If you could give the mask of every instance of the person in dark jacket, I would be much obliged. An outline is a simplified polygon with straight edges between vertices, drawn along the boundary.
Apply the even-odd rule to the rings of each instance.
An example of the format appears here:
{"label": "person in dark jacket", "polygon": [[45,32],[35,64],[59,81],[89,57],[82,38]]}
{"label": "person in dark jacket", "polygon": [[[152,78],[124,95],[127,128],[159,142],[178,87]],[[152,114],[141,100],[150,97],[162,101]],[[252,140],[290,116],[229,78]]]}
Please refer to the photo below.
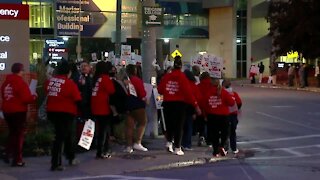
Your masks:
{"label": "person in dark jacket", "polygon": [[[181,143],[182,139],[185,116],[187,104],[191,104],[196,110],[197,114],[201,114],[200,107],[199,109],[198,103],[192,92],[189,82],[184,73],[181,72],[182,64],[181,57],[177,56],[174,62],[174,68],[171,73],[166,74],[162,79],[158,87],[159,94],[163,94],[163,104],[165,120],[166,127],[167,141],[166,147],[168,151],[173,153],[177,155],[184,155],[184,153],[181,149]],[[174,145],[175,149],[173,151],[173,138],[174,140]]]}
{"label": "person in dark jacket", "polygon": [[6,163],[10,163],[10,159],[13,157],[12,166],[18,166],[20,167],[25,165],[25,162],[23,160],[22,154],[24,138],[26,128],[27,114],[27,105],[35,101],[37,95],[32,95],[30,90],[27,84],[22,77],[24,70],[23,64],[19,63],[14,63],[11,68],[12,74],[8,75],[5,80],[1,87],[2,105],[2,112],[3,110],[5,120],[8,126],[9,132],[7,144],[5,151],[4,159]]}
{"label": "person in dark jacket", "polygon": [[67,61],[63,61],[58,64],[56,71],[56,74],[46,82],[45,86],[45,90],[48,97],[47,104],[47,108],[48,120],[52,122],[54,126],[54,130],[55,136],[52,149],[51,170],[54,171],[61,171],[65,169],[62,165],[62,155],[65,151],[69,165],[75,165],[78,163],[75,159],[75,118],[77,114],[79,104],[81,100],[81,94],[73,80],[69,79],[71,75],[71,70],[69,65]]}
{"label": "person in dark jacket", "polygon": [[78,80],[77,83],[79,90],[80,90],[82,99],[80,107],[79,115],[81,119],[86,120],[92,118],[91,111],[90,107],[89,109],[91,102],[91,96],[93,85],[93,78],[91,72],[91,68],[90,64],[86,61],[84,61],[80,63],[80,75]]}

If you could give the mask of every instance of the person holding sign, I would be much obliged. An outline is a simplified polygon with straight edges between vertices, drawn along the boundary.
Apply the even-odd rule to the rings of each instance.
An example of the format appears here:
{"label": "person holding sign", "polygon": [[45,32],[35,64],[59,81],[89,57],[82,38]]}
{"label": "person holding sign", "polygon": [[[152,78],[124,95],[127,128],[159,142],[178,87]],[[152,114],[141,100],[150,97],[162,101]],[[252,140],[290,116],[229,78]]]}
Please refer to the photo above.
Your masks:
{"label": "person holding sign", "polygon": [[[73,80],[69,79],[71,75],[71,69],[67,61],[63,61],[58,64],[56,71],[56,75],[51,78],[46,82],[45,87],[46,87],[45,91],[48,97],[47,104],[47,110],[48,120],[52,122],[54,126],[54,130],[55,136],[52,149],[51,170],[54,171],[61,171],[65,169],[62,165],[62,155],[64,151],[65,153],[70,165],[74,165],[78,163],[75,160],[75,117],[77,114],[77,105],[80,104],[81,99],[81,95],[79,90],[77,86]],[[65,148],[63,152],[63,147]]]}
{"label": "person holding sign", "polygon": [[[158,87],[159,93],[163,95],[163,104],[166,128],[167,130],[167,142],[166,146],[168,151],[173,153],[177,155],[184,155],[184,153],[181,149],[181,144],[184,124],[186,113],[187,104],[191,104],[196,110],[197,114],[201,114],[201,111],[195,98],[193,94],[188,80],[185,74],[181,72],[182,64],[181,57],[177,56],[176,55],[174,63],[174,68],[171,73],[166,74],[162,79]],[[174,141],[174,145],[175,149],[173,149],[173,139]]]}
{"label": "person holding sign", "polygon": [[13,157],[12,166],[16,166],[20,167],[25,165],[22,155],[23,144],[26,127],[27,115],[28,104],[34,102],[36,98],[36,94],[32,95],[30,90],[27,84],[22,77],[24,70],[23,64],[19,63],[14,63],[11,68],[12,74],[8,75],[5,80],[1,87],[2,105],[2,109],[4,116],[4,118],[8,126],[9,132],[7,144],[5,151],[4,160],[6,163],[10,163],[10,159]]}
{"label": "person holding sign", "polygon": [[110,95],[114,94],[115,90],[114,85],[111,80],[109,76],[109,72],[111,68],[106,62],[101,61],[96,64],[96,68],[95,73],[93,78],[94,86],[92,90],[91,101],[91,110],[94,117],[96,121],[99,125],[98,131],[96,159],[101,159],[110,158],[111,156],[109,152],[109,142],[108,144],[110,132],[107,132],[110,130],[111,126],[112,117],[112,113],[109,102],[110,99]]}
{"label": "person holding sign", "polygon": [[[146,125],[146,121],[147,121],[145,108],[146,104],[146,96],[147,94],[145,90],[143,82],[137,75],[137,69],[135,65],[129,64],[126,69],[130,81],[128,84],[128,92],[129,90],[127,101],[127,109],[129,113],[126,126],[127,126],[127,147],[125,151],[129,153],[133,153],[133,149],[141,151],[148,151],[148,149],[144,147],[141,143],[144,133]],[[135,142],[133,139],[133,135],[135,124],[136,122],[137,124],[137,136]]]}

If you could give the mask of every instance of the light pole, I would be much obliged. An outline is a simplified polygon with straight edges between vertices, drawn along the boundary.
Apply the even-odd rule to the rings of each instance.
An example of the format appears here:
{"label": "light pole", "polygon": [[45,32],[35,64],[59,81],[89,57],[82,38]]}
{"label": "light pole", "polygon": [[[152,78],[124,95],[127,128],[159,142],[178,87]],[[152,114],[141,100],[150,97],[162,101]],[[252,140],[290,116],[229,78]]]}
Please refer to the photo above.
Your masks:
{"label": "light pole", "polygon": [[121,24],[122,8],[122,0],[117,0],[116,15],[116,33],[115,50],[115,56],[116,58],[120,58],[121,44]]}
{"label": "light pole", "polygon": [[81,59],[81,48],[82,50],[81,45],[81,27],[80,29],[81,23],[81,19],[80,21],[81,17],[81,0],[79,0],[79,15],[78,13],[79,18],[78,25],[79,25],[78,30],[78,34],[77,45],[76,49],[77,55],[77,61],[78,63]]}

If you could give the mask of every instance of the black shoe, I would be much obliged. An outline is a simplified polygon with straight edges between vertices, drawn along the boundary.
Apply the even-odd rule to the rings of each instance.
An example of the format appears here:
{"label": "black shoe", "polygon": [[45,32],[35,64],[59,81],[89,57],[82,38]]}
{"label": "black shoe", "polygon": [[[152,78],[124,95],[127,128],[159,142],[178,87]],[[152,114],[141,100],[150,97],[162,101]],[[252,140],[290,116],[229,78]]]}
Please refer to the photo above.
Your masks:
{"label": "black shoe", "polygon": [[11,166],[14,167],[24,167],[25,166],[25,162],[15,162],[17,163],[12,163]]}
{"label": "black shoe", "polygon": [[60,165],[61,166],[52,166],[50,170],[53,171],[63,171],[66,169],[64,167]]}
{"label": "black shoe", "polygon": [[111,158],[111,154],[107,153],[99,155],[96,155],[96,159],[106,159]]}
{"label": "black shoe", "polygon": [[81,162],[77,159],[71,159],[73,160],[69,160],[69,166],[75,166],[79,164]]}

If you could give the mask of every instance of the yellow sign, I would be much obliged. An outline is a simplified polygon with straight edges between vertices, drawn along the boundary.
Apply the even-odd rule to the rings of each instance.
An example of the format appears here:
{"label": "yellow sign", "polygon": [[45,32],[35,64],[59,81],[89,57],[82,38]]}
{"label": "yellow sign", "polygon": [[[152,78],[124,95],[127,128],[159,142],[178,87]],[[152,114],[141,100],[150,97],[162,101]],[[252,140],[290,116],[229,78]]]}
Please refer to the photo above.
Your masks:
{"label": "yellow sign", "polygon": [[292,58],[293,59],[294,58],[298,58],[299,55],[297,51],[293,52],[293,51],[287,53],[287,58]]}
{"label": "yellow sign", "polygon": [[171,55],[174,59],[177,55],[178,56],[182,57],[182,55],[178,49],[176,49]]}

